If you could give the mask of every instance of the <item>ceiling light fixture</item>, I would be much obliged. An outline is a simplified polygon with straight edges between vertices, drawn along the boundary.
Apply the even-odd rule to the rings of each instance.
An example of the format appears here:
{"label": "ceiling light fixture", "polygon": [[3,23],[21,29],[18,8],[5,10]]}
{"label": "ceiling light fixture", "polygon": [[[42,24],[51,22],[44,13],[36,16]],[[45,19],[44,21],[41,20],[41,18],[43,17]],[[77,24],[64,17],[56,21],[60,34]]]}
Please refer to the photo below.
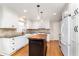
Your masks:
{"label": "ceiling light fixture", "polygon": [[26,11],[28,10],[24,10],[24,13],[28,12]]}
{"label": "ceiling light fixture", "polygon": [[38,7],[37,12],[38,12],[37,19],[39,20],[40,19],[39,10],[40,5],[37,5],[37,9]]}
{"label": "ceiling light fixture", "polygon": [[39,12],[41,13],[41,18],[43,18],[42,13],[43,15],[43,11]]}

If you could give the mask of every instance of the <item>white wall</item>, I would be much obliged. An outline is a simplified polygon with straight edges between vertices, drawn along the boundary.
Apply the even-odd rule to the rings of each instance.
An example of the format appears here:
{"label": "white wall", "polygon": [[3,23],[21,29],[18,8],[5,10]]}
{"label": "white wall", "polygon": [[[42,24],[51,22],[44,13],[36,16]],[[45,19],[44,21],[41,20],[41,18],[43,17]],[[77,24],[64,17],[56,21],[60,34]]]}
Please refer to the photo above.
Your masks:
{"label": "white wall", "polygon": [[31,25],[32,27],[32,20],[31,22],[28,18],[26,21],[26,25],[25,23],[27,29],[32,28]]}
{"label": "white wall", "polygon": [[[18,15],[15,10],[14,10],[10,8],[5,6],[1,6],[0,11],[0,28],[6,28],[4,27],[9,28],[11,28],[13,24],[14,26],[14,27],[18,28],[20,26],[21,27],[23,26],[18,25],[18,21],[19,19]],[[25,40],[27,41],[27,39]],[[27,43],[29,42],[25,42]]]}
{"label": "white wall", "polygon": [[51,30],[50,31],[50,40],[59,40],[60,28],[61,30],[60,25],[60,21],[54,21],[56,22],[51,22],[50,25]]}
{"label": "white wall", "polygon": [[1,27],[12,27],[13,24],[15,27],[17,27],[17,23],[19,18],[17,13],[16,13],[11,9],[4,6],[2,8],[2,16]]}
{"label": "white wall", "polygon": [[[61,34],[61,20],[59,21],[50,21],[50,40],[59,40],[59,34]],[[68,8],[68,4],[62,9],[62,13]],[[65,8],[66,8],[66,9],[65,10]],[[62,15],[61,14],[61,16],[62,16]],[[61,17],[61,19],[62,19],[62,18]]]}
{"label": "white wall", "polygon": [[[50,29],[50,21],[48,20],[26,20],[26,27],[29,29],[34,29],[41,28],[45,28]],[[50,41],[50,34],[47,34],[47,41]]]}
{"label": "white wall", "polygon": [[33,29],[42,28],[50,28],[49,24],[49,20],[27,20],[26,23],[26,27],[29,28]]}
{"label": "white wall", "polygon": [[[60,23],[61,25],[60,21],[53,21],[55,22],[51,21],[45,21],[47,20],[43,21],[44,25],[43,23],[42,27],[49,28],[50,28],[50,34],[48,36],[48,41],[53,40],[59,40],[60,28],[61,30],[60,26],[61,27]],[[29,28],[36,28],[41,27],[39,23],[41,22],[35,21],[27,20],[27,25],[26,23],[28,29]]]}
{"label": "white wall", "polygon": [[2,8],[0,5],[0,24],[1,26],[2,16],[2,11],[3,13]]}

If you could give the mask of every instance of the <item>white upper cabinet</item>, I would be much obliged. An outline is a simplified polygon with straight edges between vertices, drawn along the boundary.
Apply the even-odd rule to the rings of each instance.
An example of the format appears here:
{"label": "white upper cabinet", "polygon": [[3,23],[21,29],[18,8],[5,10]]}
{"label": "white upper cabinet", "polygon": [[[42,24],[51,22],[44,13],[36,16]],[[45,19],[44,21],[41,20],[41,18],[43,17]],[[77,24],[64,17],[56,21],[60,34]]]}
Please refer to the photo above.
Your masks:
{"label": "white upper cabinet", "polygon": [[44,28],[49,29],[50,28],[49,24],[49,20],[44,20],[46,21],[42,20],[28,20],[26,25],[27,29],[33,29]]}
{"label": "white upper cabinet", "polygon": [[32,21],[30,20],[26,20],[26,28],[28,29],[32,28]]}
{"label": "white upper cabinet", "polygon": [[0,21],[1,25],[0,23],[0,28],[16,28],[17,26],[18,18],[19,20],[18,16],[14,11],[7,7],[3,6],[2,8],[1,6],[1,10],[0,15],[1,15],[0,19],[1,19]]}

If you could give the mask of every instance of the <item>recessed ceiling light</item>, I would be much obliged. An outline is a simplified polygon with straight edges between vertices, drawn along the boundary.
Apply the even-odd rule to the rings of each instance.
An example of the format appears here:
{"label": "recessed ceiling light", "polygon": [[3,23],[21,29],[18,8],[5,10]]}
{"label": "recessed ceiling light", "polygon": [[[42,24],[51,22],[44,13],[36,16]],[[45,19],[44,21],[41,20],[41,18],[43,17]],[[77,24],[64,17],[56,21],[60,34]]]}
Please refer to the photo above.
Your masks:
{"label": "recessed ceiling light", "polygon": [[53,13],[53,15],[56,15],[56,13]]}
{"label": "recessed ceiling light", "polygon": [[26,11],[28,10],[24,10],[24,13],[28,12]]}

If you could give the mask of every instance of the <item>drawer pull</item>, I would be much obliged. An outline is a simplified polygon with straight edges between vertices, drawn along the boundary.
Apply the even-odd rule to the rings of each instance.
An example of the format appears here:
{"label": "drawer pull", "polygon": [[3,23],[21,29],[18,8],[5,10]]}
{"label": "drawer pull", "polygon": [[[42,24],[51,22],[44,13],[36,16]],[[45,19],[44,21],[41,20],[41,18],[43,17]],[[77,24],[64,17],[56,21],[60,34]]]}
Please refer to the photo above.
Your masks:
{"label": "drawer pull", "polygon": [[11,40],[16,40],[14,38]]}
{"label": "drawer pull", "polygon": [[12,48],[12,50],[15,50],[15,48]]}
{"label": "drawer pull", "polygon": [[16,43],[11,43],[14,44]]}

